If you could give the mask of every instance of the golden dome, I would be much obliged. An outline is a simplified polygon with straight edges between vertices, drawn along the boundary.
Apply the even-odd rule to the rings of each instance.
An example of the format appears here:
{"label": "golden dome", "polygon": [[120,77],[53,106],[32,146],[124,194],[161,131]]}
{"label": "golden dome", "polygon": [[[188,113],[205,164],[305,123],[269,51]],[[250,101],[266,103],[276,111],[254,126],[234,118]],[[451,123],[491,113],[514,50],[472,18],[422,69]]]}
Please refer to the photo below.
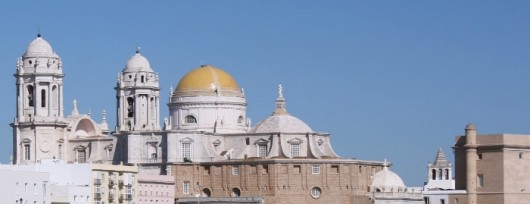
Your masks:
{"label": "golden dome", "polygon": [[180,81],[175,91],[175,94],[180,95],[187,95],[191,93],[201,93],[198,95],[211,95],[215,94],[230,95],[242,95],[241,90],[239,86],[235,80],[226,72],[216,67],[209,65],[204,65],[191,71],[184,76]]}

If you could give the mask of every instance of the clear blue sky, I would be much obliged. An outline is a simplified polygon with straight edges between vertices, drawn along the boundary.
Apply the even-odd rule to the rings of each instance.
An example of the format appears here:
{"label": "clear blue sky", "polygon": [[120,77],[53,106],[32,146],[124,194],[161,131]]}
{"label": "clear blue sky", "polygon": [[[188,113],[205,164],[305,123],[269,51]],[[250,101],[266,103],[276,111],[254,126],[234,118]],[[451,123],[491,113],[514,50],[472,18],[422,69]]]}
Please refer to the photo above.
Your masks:
{"label": "clear blue sky", "polygon": [[[3,139],[0,145],[0,162],[6,163],[11,153],[12,131],[9,125],[15,116],[15,63],[39,31],[63,59],[65,77],[65,113],[71,113],[71,100],[78,99],[80,111],[85,113],[91,110],[94,119],[100,122],[102,109],[107,109],[110,125],[114,127],[115,91],[116,77],[139,45],[161,78],[163,104],[167,103],[170,86],[174,87],[185,73],[203,63],[215,65],[229,72],[245,90],[248,104],[248,115],[255,124],[273,111],[278,82],[283,84],[289,112],[308,123],[314,130],[331,133],[334,150],[342,156],[381,161],[386,158],[395,164],[393,168],[409,186],[419,186],[427,179],[426,164],[434,158],[438,148],[442,147],[449,158],[453,158],[451,147],[456,135],[461,135],[466,124],[470,122],[476,123],[479,133],[530,133],[530,2],[521,1],[346,1],[46,1],[17,1],[3,2],[0,8],[0,134]],[[162,116],[167,116],[167,106],[161,106]]]}

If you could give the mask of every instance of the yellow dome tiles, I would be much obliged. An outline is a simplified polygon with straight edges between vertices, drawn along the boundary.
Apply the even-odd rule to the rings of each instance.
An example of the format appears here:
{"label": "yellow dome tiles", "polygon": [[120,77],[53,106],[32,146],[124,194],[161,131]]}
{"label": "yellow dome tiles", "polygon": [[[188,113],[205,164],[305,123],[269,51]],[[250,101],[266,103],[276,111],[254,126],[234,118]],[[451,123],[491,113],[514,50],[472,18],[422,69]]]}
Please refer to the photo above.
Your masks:
{"label": "yellow dome tiles", "polygon": [[191,71],[184,76],[180,81],[174,93],[191,92],[209,92],[222,91],[220,92],[228,91],[230,92],[235,91],[239,92],[240,88],[237,83],[229,74],[222,70],[216,67],[209,65],[205,65]]}

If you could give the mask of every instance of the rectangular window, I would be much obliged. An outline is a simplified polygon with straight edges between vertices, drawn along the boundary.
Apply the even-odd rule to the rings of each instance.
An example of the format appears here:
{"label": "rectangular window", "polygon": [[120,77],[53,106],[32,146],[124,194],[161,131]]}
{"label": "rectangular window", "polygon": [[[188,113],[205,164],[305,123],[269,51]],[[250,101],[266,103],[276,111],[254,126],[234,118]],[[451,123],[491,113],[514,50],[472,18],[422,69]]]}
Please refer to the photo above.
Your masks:
{"label": "rectangular window", "polygon": [[296,174],[300,174],[301,172],[301,166],[299,165],[294,165],[293,168],[293,173]]}
{"label": "rectangular window", "polygon": [[477,187],[484,187],[484,175],[482,174],[478,174],[477,177]]}
{"label": "rectangular window", "polygon": [[204,169],[204,175],[210,175],[211,172],[210,171],[211,167],[209,166],[205,166]]}
{"label": "rectangular window", "polygon": [[339,172],[339,166],[337,165],[332,165],[331,168],[331,173],[338,174]]}
{"label": "rectangular window", "polygon": [[267,145],[258,145],[258,157],[266,157],[267,153]]}
{"label": "rectangular window", "polygon": [[482,160],[483,156],[482,154],[478,154],[478,160]]}
{"label": "rectangular window", "polygon": [[240,171],[240,167],[236,165],[235,165],[233,166],[232,167],[232,175],[239,175]]}
{"label": "rectangular window", "polygon": [[190,185],[189,181],[184,181],[183,186],[183,194],[189,194],[189,191]]}
{"label": "rectangular window", "polygon": [[83,148],[83,150],[80,150],[76,153],[78,153],[78,162],[81,163],[85,163],[86,161],[86,152]]}
{"label": "rectangular window", "polygon": [[58,159],[62,159],[62,144],[59,144],[58,147]]}
{"label": "rectangular window", "polygon": [[445,199],[440,199],[440,204],[445,204]]}
{"label": "rectangular window", "polygon": [[191,143],[182,143],[182,158],[187,159],[185,158],[190,159],[191,159]]}
{"label": "rectangular window", "polygon": [[291,150],[290,148],[291,152],[291,157],[299,157],[300,155],[300,148],[299,144],[291,144],[290,146]]}
{"label": "rectangular window", "polygon": [[312,174],[320,174],[320,166],[318,165],[313,165],[312,168]]}
{"label": "rectangular window", "polygon": [[24,144],[24,158],[25,160],[29,160],[31,159],[30,154],[30,144]]}
{"label": "rectangular window", "polygon": [[126,199],[129,201],[131,201],[132,197],[132,186],[127,186],[126,193]]}

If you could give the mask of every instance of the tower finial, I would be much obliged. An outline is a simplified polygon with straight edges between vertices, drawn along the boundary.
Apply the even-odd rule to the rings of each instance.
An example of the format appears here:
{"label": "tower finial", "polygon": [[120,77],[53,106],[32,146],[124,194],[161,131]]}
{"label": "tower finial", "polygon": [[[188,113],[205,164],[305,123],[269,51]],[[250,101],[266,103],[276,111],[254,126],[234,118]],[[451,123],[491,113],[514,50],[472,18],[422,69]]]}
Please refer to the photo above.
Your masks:
{"label": "tower finial", "polygon": [[36,36],[40,38],[41,36],[41,29],[39,24],[38,26],[38,35]]}
{"label": "tower finial", "polygon": [[385,157],[383,164],[383,168],[384,170],[388,170],[388,163],[386,158]]}
{"label": "tower finial", "polygon": [[276,100],[276,108],[274,112],[273,111],[273,115],[284,115],[288,114],[286,108],[286,101],[283,97],[283,87],[280,82],[280,84],[278,86],[278,97]]}
{"label": "tower finial", "polygon": [[102,113],[102,122],[105,122],[106,124],[106,110],[103,110]]}
{"label": "tower finial", "polygon": [[77,101],[75,98],[73,101],[73,107],[71,115],[76,116],[79,114],[77,105]]}
{"label": "tower finial", "polygon": [[137,54],[140,53],[141,47],[139,46],[137,46],[136,52]]}
{"label": "tower finial", "polygon": [[103,110],[102,113],[102,121],[100,126],[102,130],[106,130],[104,131],[108,130],[108,125],[106,119],[106,110]]}
{"label": "tower finial", "polygon": [[278,98],[283,98],[283,88],[281,82],[278,86]]}

